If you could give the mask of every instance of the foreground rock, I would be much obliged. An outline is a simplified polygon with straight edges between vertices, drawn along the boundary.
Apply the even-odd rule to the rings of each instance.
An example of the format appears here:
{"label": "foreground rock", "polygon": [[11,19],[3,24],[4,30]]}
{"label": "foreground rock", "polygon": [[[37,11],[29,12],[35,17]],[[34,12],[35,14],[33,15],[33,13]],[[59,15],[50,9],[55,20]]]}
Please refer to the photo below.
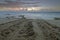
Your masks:
{"label": "foreground rock", "polygon": [[0,40],[60,40],[60,27],[54,26],[44,20],[32,20],[24,19],[21,19],[17,20],[5,23],[1,24],[0,25]]}
{"label": "foreground rock", "polygon": [[[32,25],[31,21],[27,20],[20,21],[19,19],[18,21],[10,22],[6,24],[0,25],[1,27],[0,27],[1,29],[0,29],[0,40],[35,40],[35,38],[36,36],[35,36],[35,33],[33,29],[33,25]],[[9,25],[9,24],[11,24]],[[15,23],[14,23],[15,22]],[[4,25],[4,26],[3,26]],[[8,25],[8,26],[7,25]],[[6,27],[7,26],[7,27]]]}
{"label": "foreground rock", "polygon": [[38,22],[39,27],[41,28],[45,37],[45,40],[60,40],[60,30],[59,32],[60,28],[60,27],[54,26],[47,22],[43,20],[42,20]]}

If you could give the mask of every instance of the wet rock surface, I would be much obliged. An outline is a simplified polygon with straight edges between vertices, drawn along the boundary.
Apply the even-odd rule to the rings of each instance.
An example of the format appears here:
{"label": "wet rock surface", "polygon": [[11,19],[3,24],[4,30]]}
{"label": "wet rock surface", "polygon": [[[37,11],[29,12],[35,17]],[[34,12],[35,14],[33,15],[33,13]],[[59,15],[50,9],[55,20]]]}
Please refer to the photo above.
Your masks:
{"label": "wet rock surface", "polygon": [[55,26],[52,25],[45,21],[42,22],[41,20],[39,23],[38,21],[38,24],[42,30],[45,37],[45,40],[60,40],[60,31],[59,33],[60,28],[55,25]]}
{"label": "wet rock surface", "polygon": [[[0,40],[35,40],[36,35],[35,34],[34,29],[33,31],[33,26],[31,22],[32,21],[29,21],[25,20],[27,21],[23,21],[21,22],[19,21],[15,22],[17,21],[13,22],[12,23],[12,25],[9,25],[8,24],[10,24],[11,22],[10,22],[6,24],[4,24],[4,26],[2,25],[1,27],[6,27],[6,28],[2,29],[1,28],[0,35]],[[8,26],[7,28],[6,25],[7,26],[8,25]]]}
{"label": "wet rock surface", "polygon": [[10,22],[2,24],[0,24],[0,40],[60,40],[60,27],[55,26],[57,25],[54,26],[43,20],[36,21],[36,20],[33,21],[24,19],[22,20],[17,20]]}

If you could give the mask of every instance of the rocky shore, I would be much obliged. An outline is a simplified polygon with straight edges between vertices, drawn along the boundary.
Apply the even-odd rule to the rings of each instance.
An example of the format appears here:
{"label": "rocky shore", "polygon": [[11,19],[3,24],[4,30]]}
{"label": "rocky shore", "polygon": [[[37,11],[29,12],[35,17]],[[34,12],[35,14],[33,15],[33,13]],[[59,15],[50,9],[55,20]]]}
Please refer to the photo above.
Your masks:
{"label": "rocky shore", "polygon": [[0,40],[35,40],[35,36],[36,38],[35,33],[35,31],[34,33],[32,22],[28,20],[17,20],[15,21],[9,22],[4,24],[0,24],[1,28],[0,26]]}
{"label": "rocky shore", "polygon": [[37,20],[23,19],[20,19],[16,20],[8,22],[1,24],[0,25],[0,40],[60,40],[60,30],[59,32],[60,28],[59,27],[51,25],[51,24],[44,20]]}

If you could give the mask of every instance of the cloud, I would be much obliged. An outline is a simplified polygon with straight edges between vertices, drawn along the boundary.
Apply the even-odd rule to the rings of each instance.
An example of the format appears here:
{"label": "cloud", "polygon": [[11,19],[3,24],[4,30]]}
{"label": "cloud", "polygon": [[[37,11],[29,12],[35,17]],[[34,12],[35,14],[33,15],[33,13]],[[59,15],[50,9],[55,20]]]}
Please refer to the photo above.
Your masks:
{"label": "cloud", "polygon": [[19,6],[26,5],[26,6],[30,5],[35,6],[33,5],[45,6],[60,6],[60,0],[0,0],[0,7],[1,5],[4,6],[16,6],[14,5]]}
{"label": "cloud", "polygon": [[39,1],[33,0],[1,0],[3,1],[0,0],[0,6],[8,7],[11,6],[20,6],[28,4],[26,5],[32,5],[33,4],[34,5],[40,3]]}
{"label": "cloud", "polygon": [[[55,10],[57,11],[60,10],[60,0],[0,0],[0,7],[36,7],[37,6],[37,7],[43,7],[43,9],[42,10],[44,10],[44,11],[47,10],[48,11],[54,10],[55,11]],[[47,8],[49,8],[47,9]],[[59,8],[58,7],[59,7]],[[46,9],[45,9],[46,8]]]}

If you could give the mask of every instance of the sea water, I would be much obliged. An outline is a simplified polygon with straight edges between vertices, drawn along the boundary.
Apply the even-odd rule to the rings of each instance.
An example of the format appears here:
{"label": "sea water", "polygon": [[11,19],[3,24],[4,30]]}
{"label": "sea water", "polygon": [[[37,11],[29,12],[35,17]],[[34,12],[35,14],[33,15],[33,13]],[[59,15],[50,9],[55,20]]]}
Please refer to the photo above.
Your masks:
{"label": "sea water", "polygon": [[13,16],[18,17],[19,15],[23,15],[27,18],[32,19],[53,19],[55,17],[60,17],[60,12],[27,12],[15,11],[0,11],[0,18],[5,18],[7,16]]}

